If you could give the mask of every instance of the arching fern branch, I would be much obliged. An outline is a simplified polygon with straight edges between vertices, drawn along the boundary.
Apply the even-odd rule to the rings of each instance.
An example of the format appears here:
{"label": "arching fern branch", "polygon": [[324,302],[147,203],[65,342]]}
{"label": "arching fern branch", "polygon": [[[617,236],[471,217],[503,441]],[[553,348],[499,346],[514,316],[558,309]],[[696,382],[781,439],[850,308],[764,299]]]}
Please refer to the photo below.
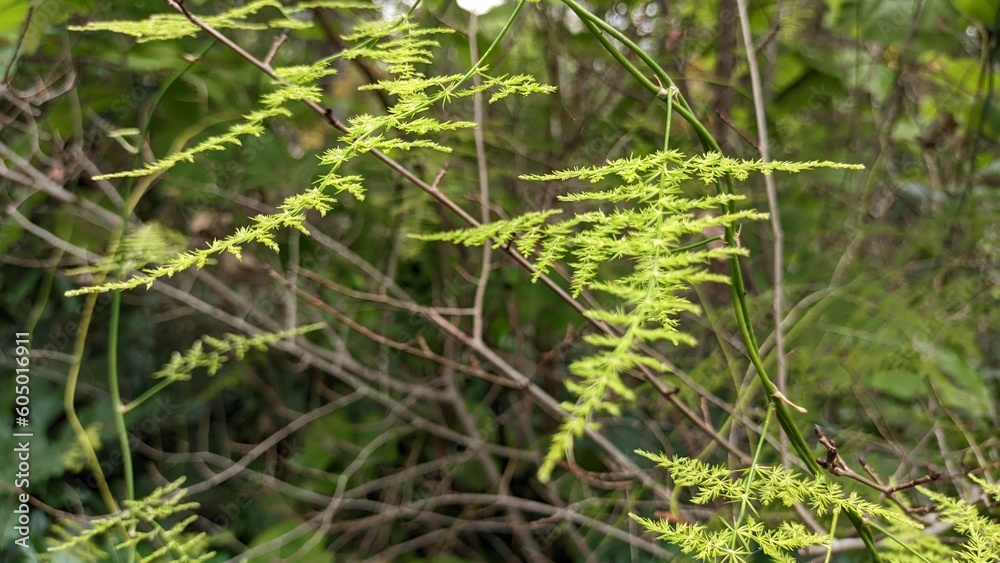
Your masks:
{"label": "arching fern branch", "polygon": [[138,561],[148,563],[172,561],[194,562],[207,561],[214,557],[215,551],[208,551],[208,540],[205,533],[191,533],[185,529],[197,519],[196,515],[179,518],[180,514],[192,511],[198,507],[198,502],[181,502],[186,492],[179,486],[185,481],[183,477],[165,486],[158,488],[149,495],[139,501],[126,501],[125,508],[118,513],[91,521],[89,527],[84,528],[76,521],[66,521],[56,528],[58,534],[66,538],[63,542],[49,548],[49,552],[66,552],[80,556],[82,561],[92,560],[94,546],[100,545],[100,539],[113,537],[111,530],[122,525],[140,530],[129,539],[114,546],[115,552],[142,544],[149,548],[137,552],[146,554],[137,556]]}
{"label": "arching fern branch", "polygon": [[243,121],[230,126],[227,132],[221,135],[211,137],[186,150],[175,153],[141,168],[96,176],[97,180],[131,177],[142,177],[165,171],[182,162],[193,162],[196,155],[204,152],[225,150],[231,146],[241,146],[243,138],[250,136],[258,137],[267,131],[264,124],[267,119],[280,116],[291,117],[292,113],[286,106],[296,102],[308,100],[317,103],[322,100],[322,89],[315,82],[327,76],[335,74],[336,70],[325,63],[324,64],[302,65],[275,69],[277,89],[261,97],[261,108],[245,116]]}
{"label": "arching fern branch", "polygon": [[[936,503],[943,521],[953,525],[955,531],[967,538],[956,555],[961,556],[953,560],[974,563],[986,563],[994,561],[1000,552],[1000,522],[991,519],[979,513],[976,508],[963,500],[950,497],[930,490],[924,487],[918,487],[919,491]],[[1000,503],[1000,485],[993,484],[970,475],[970,479],[983,488],[985,496],[988,496],[993,503]]]}
{"label": "arching fern branch", "polygon": [[[184,353],[174,352],[169,362],[153,375],[160,381],[122,408],[122,412],[127,413],[137,408],[168,386],[178,381],[190,380],[195,370],[204,368],[209,376],[214,375],[231,356],[238,360],[242,359],[250,350],[264,351],[282,340],[302,335],[323,328],[323,323],[317,323],[274,333],[262,333],[250,336],[228,333],[221,338],[205,335],[198,340]],[[206,351],[205,344],[211,349]]]}
{"label": "arching fern branch", "polygon": [[[677,487],[698,487],[690,501],[695,504],[706,504],[720,499],[729,502],[745,502],[752,506],[768,506],[779,502],[785,508],[804,502],[818,515],[850,513],[859,518],[880,518],[896,525],[913,527],[918,525],[899,511],[864,500],[854,493],[845,493],[838,483],[829,480],[824,475],[806,476],[781,466],[755,466],[752,480],[747,474],[749,469],[734,471],[724,466],[707,464],[699,460],[681,457],[671,457],[639,451],[643,455],[668,471]],[[769,525],[751,516],[736,527],[723,520],[714,525],[654,520],[631,513],[630,517],[663,540],[680,547],[681,551],[700,561],[729,561],[735,563],[756,560],[754,550],[758,549],[774,561],[792,563],[797,560],[790,554],[800,548],[827,544],[829,536],[811,533],[800,523],[787,521]]]}
{"label": "arching fern branch", "polygon": [[[566,383],[577,400],[563,405],[569,414],[553,439],[538,476],[548,480],[556,463],[565,457],[574,442],[599,414],[620,414],[619,400],[631,401],[633,394],[620,375],[642,365],[667,372],[660,362],[636,351],[639,344],[665,340],[675,344],[693,344],[693,338],[679,329],[678,320],[680,312],[699,313],[699,308],[681,294],[694,285],[706,282],[728,283],[729,278],[709,272],[705,266],[709,261],[746,253],[742,248],[690,243],[712,227],[730,227],[743,220],[760,220],[767,216],[750,209],[715,215],[707,212],[743,198],[733,193],[691,198],[682,193],[681,184],[692,179],[711,183],[724,174],[746,179],[751,173],[796,172],[822,167],[843,168],[851,166],[828,162],[764,162],[733,159],[711,153],[688,158],[674,149],[610,161],[603,165],[521,177],[533,181],[582,180],[595,184],[609,178],[617,180],[612,188],[561,195],[560,200],[570,202],[589,200],[614,203],[613,211],[593,210],[556,223],[545,223],[556,211],[536,212],[474,228],[415,237],[424,240],[448,241],[474,247],[490,241],[496,246],[512,241],[523,254],[533,256],[538,278],[559,261],[568,259],[573,272],[572,291],[578,295],[585,288],[611,294],[622,304],[618,309],[591,311],[588,315],[616,328],[616,335],[590,335],[586,340],[600,350],[571,364],[569,370],[577,379]],[[632,264],[631,273],[618,278],[599,279],[601,265],[617,260]]]}
{"label": "arching fern branch", "polygon": [[[189,380],[196,369],[206,368],[208,375],[214,375],[228,359],[230,355],[239,360],[252,350],[264,351],[281,340],[315,331],[324,327],[324,323],[317,323],[283,331],[247,336],[227,333],[221,339],[206,335],[199,339],[184,353],[174,352],[169,362],[153,375],[157,378],[162,378],[171,382]],[[211,350],[205,350],[205,345],[209,346]]]}
{"label": "arching fern branch", "polygon": [[66,276],[90,275],[101,278],[108,274],[118,274],[140,268],[144,268],[152,264],[159,264],[171,259],[187,247],[187,240],[184,235],[154,222],[149,222],[139,226],[125,234],[115,256],[105,256],[93,264],[67,270]]}
{"label": "arching fern branch", "polygon": [[[311,27],[311,22],[297,18],[292,14],[315,8],[344,9],[374,9],[373,4],[348,0],[334,0],[301,2],[291,6],[283,6],[279,0],[258,0],[214,16],[206,16],[203,21],[217,29],[234,29],[258,31],[269,29],[302,29]],[[198,27],[180,14],[155,14],[144,20],[136,21],[114,21],[92,22],[83,26],[69,26],[71,31],[109,31],[135,37],[140,43],[144,42],[172,40],[194,35],[199,31]],[[252,22],[247,19],[266,8],[274,8],[281,12],[282,17],[266,22]]]}
{"label": "arching fern branch", "polygon": [[[258,243],[278,251],[274,230],[290,227],[309,234],[303,225],[308,211],[328,212],[335,201],[328,193],[347,192],[359,199],[364,199],[363,177],[339,174],[340,168],[353,158],[372,151],[388,152],[424,148],[447,152],[452,149],[424,136],[475,126],[473,122],[462,121],[448,122],[420,115],[438,103],[470,96],[479,91],[495,89],[494,101],[513,94],[526,95],[553,91],[554,87],[541,85],[525,76],[495,78],[485,75],[486,68],[479,64],[463,75],[427,78],[416,68],[431,61],[433,48],[439,46],[432,36],[452,30],[420,28],[405,18],[393,22],[375,21],[359,25],[348,39],[360,44],[312,65],[275,69],[277,90],[262,97],[262,108],[246,116],[245,121],[232,126],[227,133],[207,139],[194,147],[138,169],[102,176],[106,178],[145,176],[166,170],[183,161],[192,161],[198,153],[241,144],[241,137],[265,133],[264,121],[272,117],[292,115],[286,106],[297,101],[321,102],[323,92],[314,82],[335,72],[329,65],[333,60],[365,57],[384,64],[393,78],[370,85],[365,89],[382,89],[398,99],[386,115],[360,115],[348,120],[349,125],[338,146],[330,149],[320,156],[320,163],[328,168],[312,189],[286,198],[277,214],[254,216],[252,225],[240,229],[224,239],[214,241],[206,247],[180,254],[154,268],[148,268],[128,279],[69,291],[67,295],[126,290],[144,286],[148,289],[158,279],[193,267],[202,269],[213,255],[227,252],[239,258],[244,244]],[[482,86],[462,87],[474,73],[483,76]]]}

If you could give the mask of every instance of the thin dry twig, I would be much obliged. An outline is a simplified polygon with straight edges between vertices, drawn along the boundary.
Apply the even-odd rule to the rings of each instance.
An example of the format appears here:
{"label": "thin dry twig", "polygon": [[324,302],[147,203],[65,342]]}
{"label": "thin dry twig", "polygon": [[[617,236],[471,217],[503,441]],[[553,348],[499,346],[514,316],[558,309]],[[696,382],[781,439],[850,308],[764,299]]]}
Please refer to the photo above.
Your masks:
{"label": "thin dry twig", "polygon": [[269,65],[277,54],[279,49],[290,36],[291,30],[286,27],[275,39],[263,60],[263,64]]}
{"label": "thin dry twig", "polygon": [[[473,95],[474,115],[475,127],[473,132],[476,155],[480,204],[480,224],[490,223],[489,198],[490,194],[484,136],[485,120],[485,112],[483,106],[482,92],[477,90]],[[492,243],[485,243],[482,249],[480,271],[476,286],[473,309],[473,323],[472,338],[478,341],[482,341],[484,324],[483,311],[485,297],[491,266]],[[479,59],[478,46],[477,14],[470,12],[469,21],[469,38],[471,65],[476,64]],[[482,83],[482,79],[478,73],[474,73],[472,78],[474,87],[479,87]]]}
{"label": "thin dry twig", "polygon": [[[883,485],[868,465],[861,458],[861,466],[872,476],[871,480],[857,473],[849,467],[841,456],[834,441],[826,436],[818,425],[814,425],[814,430],[819,442],[826,450],[826,457],[817,459],[817,463],[835,476],[843,476],[854,480],[882,493],[891,498],[894,493],[940,479],[943,474],[935,469],[928,474],[897,485],[889,486]],[[902,507],[909,512],[911,511],[906,507]]]}

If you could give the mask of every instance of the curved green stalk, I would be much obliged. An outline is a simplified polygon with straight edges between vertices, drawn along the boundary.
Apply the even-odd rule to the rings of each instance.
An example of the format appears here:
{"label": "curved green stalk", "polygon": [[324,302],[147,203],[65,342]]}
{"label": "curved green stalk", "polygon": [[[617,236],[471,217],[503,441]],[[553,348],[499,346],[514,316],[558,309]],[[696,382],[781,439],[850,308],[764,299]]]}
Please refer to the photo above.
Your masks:
{"label": "curved green stalk", "polygon": [[468,79],[483,66],[483,63],[488,60],[503,38],[507,33],[516,19],[527,0],[520,0],[517,4],[505,24],[492,43],[479,59],[474,67],[467,72],[459,82],[461,83]]}
{"label": "curved green stalk", "polygon": [[873,521],[870,525],[875,528],[902,547],[905,550],[925,563],[931,563],[931,561],[926,558],[907,543],[898,538],[888,530]]}
{"label": "curved green stalk", "polygon": [[163,389],[173,383],[173,381],[166,379],[162,379],[155,385],[144,392],[138,397],[127,404],[122,405],[121,409],[123,414],[126,414],[137,408],[150,399]]}
{"label": "curved green stalk", "polygon": [[[113,408],[113,417],[122,457],[122,463],[126,500],[135,501],[135,481],[131,450],[119,382],[118,366],[119,332],[121,312],[121,292],[113,292],[112,297],[108,341],[108,371],[109,389]],[[148,133],[154,112],[167,90],[197,62],[215,44],[214,40],[208,43],[199,54],[167,79],[160,87],[151,102],[146,119],[140,129],[139,140],[141,144]],[[128,219],[141,194],[136,197],[130,197],[135,178],[128,177],[122,189],[128,203],[122,207],[122,225],[108,253],[113,256],[118,253],[127,229]],[[127,561],[132,562],[135,558],[135,548],[130,546],[127,551]],[[141,151],[137,151],[133,159],[132,168],[138,167]],[[134,529],[130,529],[129,536],[134,533]]]}
{"label": "curved green stalk", "polygon": [[[118,378],[118,359],[119,328],[121,308],[121,292],[115,292],[112,297],[110,316],[108,352],[108,372],[109,388],[113,409],[112,414],[122,454],[122,464],[126,490],[126,498],[130,501],[135,500],[134,472],[128,435],[123,412],[121,408],[122,403]],[[120,245],[128,215],[126,206],[123,210],[123,225],[116,246]],[[135,557],[135,546],[129,546],[126,550],[127,554],[126,559],[129,563],[133,562]],[[135,531],[133,525],[128,531],[129,539]]]}
{"label": "curved green stalk", "polygon": [[[92,443],[75,409],[75,398],[86,341],[97,300],[97,294],[90,294],[85,302],[74,344],[64,395],[64,409],[69,423],[82,449],[96,481],[100,495],[110,513],[115,513],[120,509],[111,492]],[[114,404],[113,417],[123,457],[123,470],[126,482],[126,493],[129,500],[134,500],[134,479],[128,435],[121,404],[117,365],[118,331],[120,316],[120,293],[112,295],[112,307],[110,317],[108,360],[109,360],[108,375],[111,397]],[[118,232],[113,236],[108,251],[109,257],[117,254],[125,232],[132,206],[127,205],[122,208],[122,223]],[[180,70],[163,84],[151,107],[156,106],[166,89],[191,66],[193,61]],[[128,552],[128,561],[134,561],[135,552],[131,547]],[[123,536],[128,539],[132,532],[120,526]],[[149,120],[142,127],[142,139],[148,130]],[[201,56],[211,47],[214,41],[202,51]],[[129,179],[126,188],[130,188],[133,180]]]}
{"label": "curved green stalk", "polygon": [[[780,394],[770,378],[759,354],[757,341],[751,324],[746,292],[738,257],[730,256],[730,276],[734,310],[739,328],[751,362],[773,405],[779,423],[796,453],[814,475],[822,474],[822,470],[789,412],[786,398]],[[669,95],[667,87],[675,88],[673,81],[660,65],[631,40],[602,19],[586,10],[574,0],[560,0],[577,14],[588,28],[615,59],[637,78],[644,87],[662,100]],[[678,92],[676,110],[691,126],[705,151],[722,152],[719,144],[707,129],[694,114],[686,100]],[[601,30],[620,42],[637,56],[653,73],[661,83],[658,88],[631,63],[602,35]],[[864,519],[848,511],[848,516],[866,546],[873,561],[881,561],[871,529]],[[735,226],[725,226],[725,243],[732,248],[739,247]],[[735,193],[735,187],[732,177],[727,175],[724,184],[719,182],[716,189],[721,193]],[[736,202],[729,202],[723,205],[726,213],[736,213]]]}
{"label": "curved green stalk", "polygon": [[833,514],[830,532],[830,543],[823,563],[829,563],[833,553],[833,544],[835,537],[836,533],[836,529],[840,511],[835,511]]}
{"label": "curved green stalk", "polygon": [[109,512],[114,513],[119,511],[118,505],[110,491],[92,443],[75,410],[75,395],[87,336],[93,316],[97,294],[90,294],[83,307],[73,347],[72,358],[67,375],[67,380],[63,400],[67,419],[82,449],[96,481],[99,493]]}

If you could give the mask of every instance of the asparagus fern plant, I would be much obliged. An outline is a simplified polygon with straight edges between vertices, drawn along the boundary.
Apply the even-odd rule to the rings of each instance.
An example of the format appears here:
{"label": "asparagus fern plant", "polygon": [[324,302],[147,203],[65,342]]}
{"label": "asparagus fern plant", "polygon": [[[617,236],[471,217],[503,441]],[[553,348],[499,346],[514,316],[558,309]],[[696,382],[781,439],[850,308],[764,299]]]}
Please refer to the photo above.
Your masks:
{"label": "asparagus fern plant", "polygon": [[[510,219],[447,232],[415,235],[424,241],[447,241],[468,246],[512,246],[534,263],[536,280],[566,260],[572,272],[571,292],[596,291],[607,295],[607,307],[586,313],[607,330],[586,337],[594,352],[571,363],[567,387],[571,397],[563,406],[567,415],[552,439],[538,474],[546,481],[587,428],[596,428],[596,417],[619,415],[636,395],[624,376],[639,367],[668,376],[670,368],[642,350],[647,346],[693,344],[680,323],[681,313],[697,314],[700,308],[687,297],[692,286],[708,282],[731,283],[735,314],[751,361],[769,394],[770,406],[812,476],[757,463],[735,472],[695,460],[639,452],[671,473],[676,486],[700,488],[691,502],[725,501],[742,503],[739,518],[719,531],[701,524],[660,521],[636,514],[632,517],[645,528],[701,560],[746,561],[758,549],[775,560],[788,561],[794,549],[828,543],[828,539],[791,522],[768,526],[757,508],[778,502],[786,506],[804,501],[819,515],[834,514],[831,535],[836,532],[836,515],[846,514],[875,558],[879,558],[868,518],[903,524],[901,514],[843,491],[820,470],[787,409],[791,404],[768,379],[750,322],[738,260],[748,252],[739,243],[740,224],[765,218],[765,213],[739,207],[745,198],[735,191],[736,183],[754,174],[796,173],[819,168],[857,169],[855,165],[830,162],[763,162],[726,157],[660,66],[625,36],[572,0],[564,0],[611,55],[665,106],[662,149],[591,166],[520,177],[535,182],[569,184],[574,188],[557,199],[573,209],[535,210]],[[432,116],[433,107],[491,91],[490,101],[554,91],[527,75],[490,75],[487,61],[524,6],[520,0],[490,49],[464,74],[426,76],[421,70],[439,46],[435,38],[449,29],[420,27],[405,17],[392,21],[374,20],[360,25],[345,39],[354,46],[310,65],[271,68],[266,62],[254,63],[273,78],[274,89],[260,97],[258,108],[221,134],[134,169],[106,175],[103,179],[146,177],[198,159],[200,154],[238,146],[249,136],[266,135],[268,122],[292,116],[290,105],[303,103],[322,112],[323,92],[317,82],[335,72],[334,61],[364,58],[381,65],[388,77],[363,88],[382,91],[396,102],[382,115],[358,115],[348,120],[337,145],[317,156],[324,169],[312,187],[287,197],[277,213],[254,216],[251,225],[199,249],[165,256],[160,247],[144,253],[137,241],[115,267],[104,265],[102,272],[127,271],[126,277],[67,292],[76,295],[150,287],[160,278],[209,265],[214,256],[227,252],[239,258],[245,244],[257,243],[279,251],[277,232],[288,227],[309,235],[304,225],[307,212],[328,213],[344,192],[362,201],[368,188],[364,177],[343,173],[346,163],[365,154],[416,150],[451,151],[438,137],[448,132],[476,127],[475,121],[445,121]],[[299,2],[288,7],[275,0],[259,0],[200,21],[179,2],[167,2],[180,13],[134,22],[96,22],[75,29],[84,32],[116,32],[144,41],[167,41],[215,29],[299,29],[310,24],[296,14],[315,7],[357,9],[371,7],[350,1]],[[204,537],[184,532],[190,518],[170,527],[166,523],[195,506],[180,502],[184,492],[177,483],[134,502],[53,549],[71,549],[102,534],[122,534],[121,547],[152,540],[163,546],[143,559],[168,558],[204,560]],[[274,344],[277,340],[317,328],[306,327],[286,333],[246,338],[204,339],[214,350],[207,353],[199,344],[158,372],[165,384],[189,377],[195,367],[217,368],[225,353]],[[974,514],[966,506],[926,490],[927,495],[945,507],[945,517],[970,538],[962,553],[970,561],[984,561],[998,550],[996,524]],[[675,112],[689,123],[706,152],[688,155],[670,146],[671,121]],[[711,272],[707,266],[712,260],[727,260],[732,272],[727,276]],[[282,17],[261,23],[249,16],[276,9]],[[643,72],[609,40],[632,51],[646,68]],[[148,240],[148,233],[136,233],[125,240]],[[996,497],[996,486],[980,483]],[[723,237],[705,234],[721,228]]]}
{"label": "asparagus fern plant", "polygon": [[[610,161],[603,165],[521,177],[533,181],[580,181],[601,186],[607,178],[615,181],[606,189],[580,191],[558,196],[563,202],[594,202],[599,207],[560,221],[546,221],[561,212],[557,210],[534,212],[470,229],[417,236],[424,240],[451,241],[469,246],[514,244],[521,253],[535,257],[536,279],[560,260],[571,258],[573,296],[588,288],[614,296],[618,304],[613,309],[588,311],[590,317],[613,327],[614,333],[589,335],[586,340],[599,351],[572,364],[568,369],[580,379],[567,381],[567,386],[577,400],[563,405],[569,414],[554,437],[539,474],[546,481],[555,467],[598,414],[619,415],[622,401],[629,402],[634,394],[620,377],[641,364],[668,374],[670,369],[637,349],[638,345],[667,341],[673,344],[694,344],[694,339],[679,327],[680,312],[699,313],[699,308],[682,293],[703,282],[728,283],[730,278],[707,271],[707,262],[747,253],[741,246],[715,245],[706,232],[721,228],[734,228],[740,221],[766,219],[766,215],[751,209],[728,212],[728,204],[745,199],[741,195],[726,193],[696,197],[686,196],[682,186],[689,181],[712,184],[724,175],[745,180],[751,173],[798,172],[820,167],[853,169],[857,166],[828,162],[764,162],[733,159],[713,153],[688,157],[666,146],[660,152]],[[627,261],[632,267],[617,278],[601,266],[615,260]],[[708,213],[719,208],[727,209],[722,213]],[[665,145],[669,142],[669,113],[668,126]]]}

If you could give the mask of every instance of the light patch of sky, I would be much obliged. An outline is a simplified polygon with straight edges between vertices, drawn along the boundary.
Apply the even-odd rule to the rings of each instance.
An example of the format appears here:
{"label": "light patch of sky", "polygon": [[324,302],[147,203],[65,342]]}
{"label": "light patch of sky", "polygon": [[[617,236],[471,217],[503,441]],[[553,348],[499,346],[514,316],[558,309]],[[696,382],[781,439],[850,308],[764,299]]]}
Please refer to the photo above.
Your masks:
{"label": "light patch of sky", "polygon": [[607,10],[604,17],[605,21],[612,26],[620,31],[624,31],[628,25],[628,18],[625,16],[627,8],[624,3],[619,3],[611,10]]}
{"label": "light patch of sky", "polygon": [[[632,26],[640,37],[649,36],[654,30],[654,22],[659,12],[659,7],[654,1],[636,8],[629,13],[628,6],[623,2],[617,2],[612,9],[605,11],[604,20],[617,29],[623,31]],[[392,20],[406,13],[413,5],[416,0],[380,0],[383,17],[387,20]],[[511,0],[457,0],[459,7],[466,11],[481,15]],[[562,14],[563,23],[573,35],[580,33],[585,29],[582,23],[571,10],[563,9]],[[590,9],[586,1],[580,2],[585,8]]]}
{"label": "light patch of sky", "polygon": [[618,2],[612,8],[605,11],[604,18],[607,23],[620,31],[625,31],[632,27],[639,37],[649,36],[654,32],[659,8],[655,2],[651,2],[644,5],[640,5],[630,10],[627,4],[623,2]]}
{"label": "light patch of sky", "polygon": [[413,5],[416,0],[381,0],[381,10],[384,19],[388,21],[394,20],[407,12]]}
{"label": "light patch of sky", "polygon": [[[393,20],[406,13],[413,5],[416,0],[381,0],[380,2],[383,18],[387,20]],[[457,0],[459,7],[468,12],[474,13],[477,15],[483,15],[495,8],[509,1],[510,0]]]}
{"label": "light patch of sky", "polygon": [[506,2],[508,0],[457,0],[459,7],[468,12],[478,15],[483,15]]}
{"label": "light patch of sky", "polygon": [[584,31],[585,27],[583,23],[579,18],[572,10],[564,8],[561,5],[556,8],[562,10],[563,20],[564,25],[571,34],[576,35]]}

